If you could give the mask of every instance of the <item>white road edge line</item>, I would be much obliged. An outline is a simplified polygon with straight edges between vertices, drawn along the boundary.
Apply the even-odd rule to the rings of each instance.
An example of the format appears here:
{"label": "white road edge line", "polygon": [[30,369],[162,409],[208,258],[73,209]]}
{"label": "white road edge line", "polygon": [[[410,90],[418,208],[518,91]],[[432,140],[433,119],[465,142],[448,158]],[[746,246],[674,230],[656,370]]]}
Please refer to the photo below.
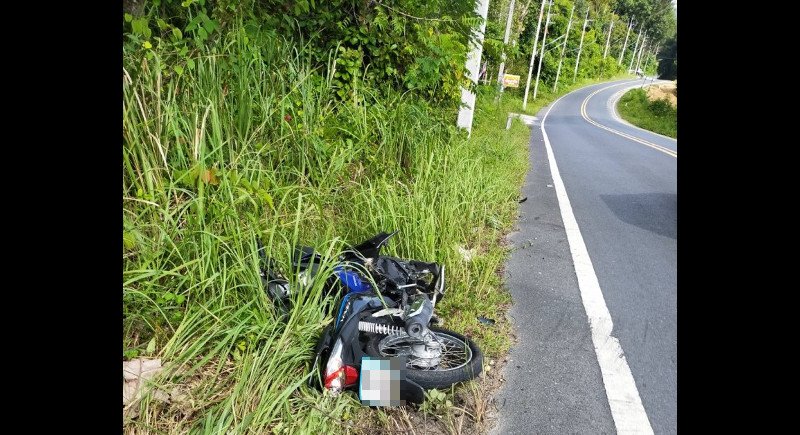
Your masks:
{"label": "white road edge line", "polygon": [[551,110],[563,96],[549,106],[541,122],[541,129],[548,156],[548,160],[577,277],[583,303],[588,319],[594,346],[613,419],[618,433],[653,434],[653,430],[640,398],[638,390],[618,339],[612,336],[613,323],[590,258],[558,169],[545,127],[545,122]]}
{"label": "white road edge line", "polygon": [[670,156],[677,158],[677,152],[668,148],[661,146],[632,135],[614,129],[599,123],[590,118],[586,110],[589,101],[593,96],[602,91],[625,83],[615,83],[615,84],[596,90],[584,99],[581,106],[580,113],[584,120],[585,120],[591,124],[615,134],[652,148]]}

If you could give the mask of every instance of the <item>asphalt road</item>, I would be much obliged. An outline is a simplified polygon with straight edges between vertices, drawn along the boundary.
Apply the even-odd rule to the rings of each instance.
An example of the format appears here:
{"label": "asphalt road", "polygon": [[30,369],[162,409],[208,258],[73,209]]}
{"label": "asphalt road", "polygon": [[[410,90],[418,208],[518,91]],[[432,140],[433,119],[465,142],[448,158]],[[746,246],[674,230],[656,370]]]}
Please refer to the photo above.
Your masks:
{"label": "asphalt road", "polygon": [[518,341],[504,370],[505,385],[495,398],[500,415],[492,433],[616,433],[618,427],[612,414],[568,242],[540,126],[542,117],[548,110],[545,127],[558,169],[614,326],[610,336],[618,338],[653,432],[658,433],[677,433],[677,141],[633,127],[616,117],[610,107],[620,90],[642,82],[627,80],[590,86],[579,90],[542,109],[532,130],[530,159],[532,166],[522,191],[529,199],[522,206],[517,232],[509,236],[514,248],[506,269],[506,281],[515,302],[510,312],[514,322]]}

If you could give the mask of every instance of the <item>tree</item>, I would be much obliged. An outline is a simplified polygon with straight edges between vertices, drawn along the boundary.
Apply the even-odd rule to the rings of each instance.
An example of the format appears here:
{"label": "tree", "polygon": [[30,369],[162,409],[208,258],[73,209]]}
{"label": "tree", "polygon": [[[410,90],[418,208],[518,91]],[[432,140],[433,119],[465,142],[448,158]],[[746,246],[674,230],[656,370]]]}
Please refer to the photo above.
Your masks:
{"label": "tree", "polygon": [[670,80],[677,80],[677,35],[675,35],[663,45],[658,54],[658,58],[660,59],[658,67],[659,78]]}
{"label": "tree", "polygon": [[615,7],[617,14],[627,17],[632,17],[637,23],[636,28],[643,24],[643,32],[647,32],[648,39],[655,43],[662,42],[675,34],[676,28],[676,13],[671,0],[617,0]]}

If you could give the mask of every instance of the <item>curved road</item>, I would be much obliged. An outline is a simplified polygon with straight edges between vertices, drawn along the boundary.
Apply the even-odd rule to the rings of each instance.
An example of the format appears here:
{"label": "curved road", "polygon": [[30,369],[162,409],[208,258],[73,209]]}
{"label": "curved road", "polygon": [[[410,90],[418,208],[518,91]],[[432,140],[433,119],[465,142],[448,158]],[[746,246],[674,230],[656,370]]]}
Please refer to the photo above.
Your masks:
{"label": "curved road", "polygon": [[515,248],[507,264],[506,279],[515,302],[511,310],[518,340],[504,369],[505,384],[495,400],[500,415],[493,433],[677,433],[677,141],[627,124],[616,116],[612,105],[625,89],[640,86],[642,80],[624,80],[585,87],[567,95],[539,112],[531,137],[531,168],[522,193],[531,199],[522,205],[518,231],[509,237]]}

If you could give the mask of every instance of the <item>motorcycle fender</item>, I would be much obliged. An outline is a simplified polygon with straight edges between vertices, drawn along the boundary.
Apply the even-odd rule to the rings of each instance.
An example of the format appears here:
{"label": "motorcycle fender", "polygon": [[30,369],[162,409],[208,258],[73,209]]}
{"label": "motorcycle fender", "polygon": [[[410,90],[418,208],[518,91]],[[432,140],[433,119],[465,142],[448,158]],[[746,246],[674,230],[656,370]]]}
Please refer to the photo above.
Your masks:
{"label": "motorcycle fender", "polygon": [[332,330],[332,324],[329,324],[322,332],[318,340],[315,350],[315,356],[311,371],[311,372],[317,376],[312,375],[309,379],[308,382],[309,387],[322,387],[322,379],[321,379],[324,362],[327,361],[327,356],[333,343],[333,338],[331,334]]}

